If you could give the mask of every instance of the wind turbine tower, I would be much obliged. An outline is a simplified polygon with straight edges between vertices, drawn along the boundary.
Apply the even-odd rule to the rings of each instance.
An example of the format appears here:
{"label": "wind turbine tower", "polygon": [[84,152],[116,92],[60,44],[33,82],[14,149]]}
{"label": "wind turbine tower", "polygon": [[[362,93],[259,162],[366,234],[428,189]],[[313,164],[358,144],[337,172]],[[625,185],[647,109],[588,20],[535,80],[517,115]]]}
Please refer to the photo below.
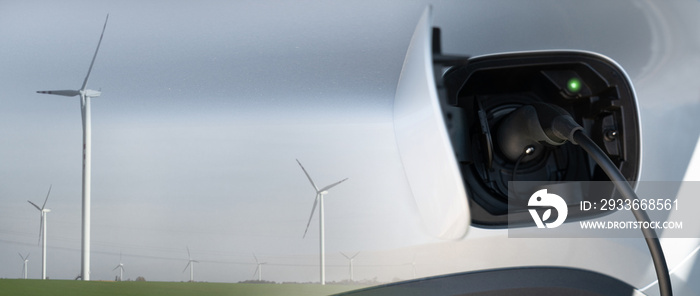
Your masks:
{"label": "wind turbine tower", "polygon": [[90,281],[90,238],[91,180],[91,123],[90,98],[101,96],[101,92],[95,90],[87,89],[87,83],[97,55],[106,27],[109,15],[107,15],[99,41],[86,76],[80,89],[78,90],[65,90],[37,91],[37,93],[57,95],[72,97],[76,96],[80,96],[80,100],[83,131],[83,161],[82,184],[82,243],[81,266],[81,280]]}
{"label": "wind turbine tower", "polygon": [[51,190],[51,186],[50,186],[46,197],[42,207],[40,207],[29,200],[28,202],[32,205],[39,210],[41,214],[40,227],[40,240],[42,244],[42,280],[46,278],[46,250],[47,242],[46,244],[47,232],[47,215],[50,210],[45,207],[47,201]]}
{"label": "wind turbine tower", "polygon": [[200,263],[197,261],[192,259],[190,252],[189,247],[187,247],[189,261],[185,268],[183,270],[183,274],[187,269],[189,266],[190,270],[190,282],[194,282],[194,263]]}
{"label": "wind turbine tower", "polygon": [[23,279],[27,279],[27,271],[28,259],[30,254],[28,253],[26,257],[22,256],[20,252],[19,255],[22,258],[23,262]]}
{"label": "wind turbine tower", "polygon": [[253,254],[257,265],[256,269],[253,275],[258,274],[258,281],[262,281],[262,265],[264,265],[268,263],[266,262],[260,262],[256,256],[257,255]]}
{"label": "wind turbine tower", "polygon": [[320,279],[321,285],[325,285],[325,242],[324,219],[324,197],[328,192],[329,189],[347,180],[348,178],[339,181],[319,189],[298,159],[296,161],[300,166],[309,180],[314,189],[316,193],[315,200],[313,205],[311,214],[303,236],[304,238],[307,232],[317,204],[319,205],[320,243]]}
{"label": "wind turbine tower", "polygon": [[414,253],[413,258],[411,263],[413,275],[413,278],[416,278],[416,256]]}
{"label": "wind turbine tower", "polygon": [[124,266],[122,262],[122,254],[120,251],[120,257],[119,264],[112,270],[120,269],[119,281],[123,281],[123,272]]}
{"label": "wind turbine tower", "polygon": [[354,258],[360,253],[358,252],[351,256],[349,256],[341,252],[342,255],[349,260],[349,264],[350,280],[352,282],[354,282],[354,277],[353,262]]}

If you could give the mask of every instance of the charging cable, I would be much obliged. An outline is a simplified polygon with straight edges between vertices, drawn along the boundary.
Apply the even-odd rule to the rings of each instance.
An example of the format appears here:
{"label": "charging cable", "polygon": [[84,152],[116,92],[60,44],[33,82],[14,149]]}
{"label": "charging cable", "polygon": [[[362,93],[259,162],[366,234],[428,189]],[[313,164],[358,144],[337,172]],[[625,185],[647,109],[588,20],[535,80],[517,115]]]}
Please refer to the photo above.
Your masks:
{"label": "charging cable", "polygon": [[[538,142],[543,142],[553,145],[561,145],[568,141],[581,147],[601,168],[608,176],[625,199],[632,201],[639,199],[635,192],[626,179],[607,155],[595,142],[584,133],[584,129],[577,123],[567,111],[555,105],[543,103],[537,103],[524,106],[513,112],[506,120],[499,130],[499,144],[507,150],[516,151],[523,151],[533,145],[542,145]],[[651,255],[658,281],[661,296],[672,296],[672,290],[670,276],[663,250],[655,230],[651,228],[641,228]],[[632,207],[632,212],[637,222],[650,222],[649,217],[645,211],[639,208]],[[522,160],[522,156],[518,155],[515,159]]]}

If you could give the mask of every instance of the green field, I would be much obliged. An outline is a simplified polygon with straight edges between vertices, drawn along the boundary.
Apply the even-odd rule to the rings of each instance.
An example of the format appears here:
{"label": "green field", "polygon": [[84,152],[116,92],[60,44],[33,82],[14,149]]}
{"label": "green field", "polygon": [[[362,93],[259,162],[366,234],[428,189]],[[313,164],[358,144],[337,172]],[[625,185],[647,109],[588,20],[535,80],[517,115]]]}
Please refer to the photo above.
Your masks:
{"label": "green field", "polygon": [[35,295],[39,296],[56,295],[65,295],[78,296],[85,295],[118,296],[127,295],[131,296],[142,295],[167,295],[172,296],[187,295],[206,296],[229,295],[328,295],[361,288],[363,286],[337,285],[329,285],[321,286],[317,284],[270,284],[216,283],[161,282],[105,282],[93,281],[87,282],[67,280],[32,280],[10,279],[0,279],[0,295]]}

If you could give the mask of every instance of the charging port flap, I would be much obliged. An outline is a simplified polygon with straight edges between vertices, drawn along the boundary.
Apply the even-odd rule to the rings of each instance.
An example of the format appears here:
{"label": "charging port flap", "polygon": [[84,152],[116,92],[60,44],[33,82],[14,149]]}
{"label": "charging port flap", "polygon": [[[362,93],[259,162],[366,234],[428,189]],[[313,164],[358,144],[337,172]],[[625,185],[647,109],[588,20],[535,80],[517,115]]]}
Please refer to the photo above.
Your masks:
{"label": "charging port flap", "polygon": [[438,99],[435,83],[431,46],[432,34],[431,8],[429,6],[424,12],[416,28],[408,49],[397,87],[394,104],[394,124],[396,141],[407,179],[424,226],[431,235],[445,239],[458,239],[465,235],[470,223],[470,214],[465,190],[453,147],[452,147]]}

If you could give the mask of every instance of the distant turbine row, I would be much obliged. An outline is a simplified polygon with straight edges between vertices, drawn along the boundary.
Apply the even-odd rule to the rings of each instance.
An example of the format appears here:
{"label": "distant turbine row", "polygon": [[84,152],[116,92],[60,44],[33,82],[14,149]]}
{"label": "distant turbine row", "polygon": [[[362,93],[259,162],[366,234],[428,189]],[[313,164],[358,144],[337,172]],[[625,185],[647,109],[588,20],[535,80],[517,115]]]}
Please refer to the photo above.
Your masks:
{"label": "distant turbine row", "polygon": [[[260,261],[255,253],[252,253],[256,264],[256,268],[253,273],[253,277],[257,276],[257,281],[262,281],[262,266],[268,264],[268,262]],[[192,259],[189,247],[187,247],[188,255],[188,262],[182,272],[184,273],[190,267],[190,282],[194,282],[194,263],[199,263],[199,261]],[[360,253],[358,252],[351,256],[349,256],[341,252],[342,255],[349,260],[349,270],[350,280],[354,282],[353,265],[353,259]],[[120,263],[114,270],[118,268],[123,268],[123,264],[121,262],[121,252],[120,254]],[[120,272],[120,281],[122,275]]]}
{"label": "distant turbine row", "polygon": [[[268,264],[268,262],[261,262],[258,258],[254,252],[253,254],[256,264],[256,268],[253,274],[253,278],[257,275],[257,281],[262,281],[262,266]],[[189,247],[187,247],[188,255],[188,263],[183,271],[186,271],[189,266],[190,270],[190,281],[193,282],[194,280],[194,276],[193,263],[199,263],[199,261],[193,260],[190,253]],[[351,256],[349,256],[342,252],[340,252],[343,256],[349,260],[349,277],[350,281],[354,281],[353,261],[355,257],[360,253],[358,252]],[[23,279],[27,279],[28,267],[27,269],[29,258],[29,252],[25,257],[20,253],[18,253],[23,262],[23,270],[22,268]],[[122,262],[122,252],[120,252],[119,263],[112,271],[119,269],[119,276],[116,281],[123,281],[124,264]],[[415,266],[413,266],[414,276],[415,278]]]}
{"label": "distant turbine row", "polygon": [[[262,281],[262,266],[268,264],[268,262],[263,262],[259,261],[257,256],[253,253],[254,258],[257,266],[253,274],[253,276],[257,275],[258,279],[258,281]],[[360,253],[358,252],[351,256],[349,256],[342,252],[340,252],[343,256],[349,260],[349,275],[350,281],[354,281],[353,262],[354,258]]]}

